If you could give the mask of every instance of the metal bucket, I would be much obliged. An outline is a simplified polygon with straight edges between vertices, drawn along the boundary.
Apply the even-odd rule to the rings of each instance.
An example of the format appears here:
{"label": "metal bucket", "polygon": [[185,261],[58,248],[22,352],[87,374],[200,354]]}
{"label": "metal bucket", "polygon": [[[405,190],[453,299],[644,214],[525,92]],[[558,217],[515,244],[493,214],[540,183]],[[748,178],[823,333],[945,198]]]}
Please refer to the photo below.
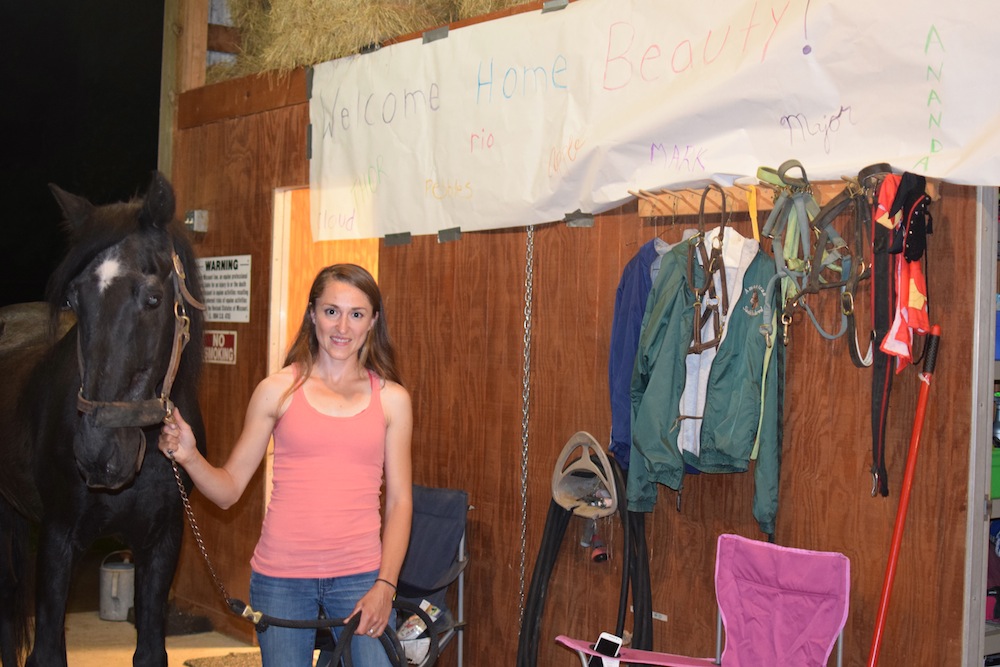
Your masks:
{"label": "metal bucket", "polygon": [[[127,550],[111,552],[102,560],[99,579],[100,593],[99,616],[102,620],[115,621],[127,621],[128,612],[134,603],[134,584],[135,570],[131,552]],[[121,559],[109,562],[114,557]]]}

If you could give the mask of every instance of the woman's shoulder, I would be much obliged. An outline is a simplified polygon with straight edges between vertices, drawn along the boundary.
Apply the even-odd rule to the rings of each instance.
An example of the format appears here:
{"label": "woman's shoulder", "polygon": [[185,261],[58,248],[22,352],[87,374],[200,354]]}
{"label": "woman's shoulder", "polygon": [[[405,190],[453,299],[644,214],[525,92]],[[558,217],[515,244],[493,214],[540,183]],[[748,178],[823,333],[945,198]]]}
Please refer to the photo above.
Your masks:
{"label": "woman's shoulder", "polygon": [[291,365],[267,376],[259,382],[256,388],[255,393],[269,402],[277,401],[288,392],[299,375]]}
{"label": "woman's shoulder", "polygon": [[295,365],[288,365],[266,377],[259,384],[264,385],[278,387],[285,389],[290,386],[299,377],[300,372]]}
{"label": "woman's shoulder", "polygon": [[394,405],[408,408],[411,399],[408,391],[399,383],[376,375],[375,377],[379,385],[382,399],[384,405]]}

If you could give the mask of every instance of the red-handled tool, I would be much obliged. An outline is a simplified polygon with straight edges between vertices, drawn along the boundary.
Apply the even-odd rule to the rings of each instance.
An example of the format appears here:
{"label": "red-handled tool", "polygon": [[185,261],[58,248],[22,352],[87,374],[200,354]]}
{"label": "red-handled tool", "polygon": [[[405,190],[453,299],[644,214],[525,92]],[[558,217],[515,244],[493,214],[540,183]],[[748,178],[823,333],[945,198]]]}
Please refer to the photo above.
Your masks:
{"label": "red-handled tool", "polygon": [[890,551],[871,648],[867,665],[873,667],[877,665],[888,608],[889,601],[899,555],[903,532],[915,470],[918,450],[926,408],[927,399],[935,366],[940,336],[940,326],[933,325],[927,339],[927,345],[923,372],[919,375],[921,382],[905,470],[900,493],[899,503],[894,526]]}

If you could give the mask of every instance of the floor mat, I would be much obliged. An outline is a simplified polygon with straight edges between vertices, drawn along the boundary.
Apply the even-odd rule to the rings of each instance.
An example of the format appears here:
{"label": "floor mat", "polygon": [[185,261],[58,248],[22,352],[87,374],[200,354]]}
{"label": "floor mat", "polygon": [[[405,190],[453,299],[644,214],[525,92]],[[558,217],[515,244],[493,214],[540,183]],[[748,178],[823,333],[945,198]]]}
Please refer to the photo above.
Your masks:
{"label": "floor mat", "polygon": [[261,667],[261,658],[259,652],[245,652],[243,653],[234,653],[224,656],[200,658],[187,660],[184,664],[187,667]]}

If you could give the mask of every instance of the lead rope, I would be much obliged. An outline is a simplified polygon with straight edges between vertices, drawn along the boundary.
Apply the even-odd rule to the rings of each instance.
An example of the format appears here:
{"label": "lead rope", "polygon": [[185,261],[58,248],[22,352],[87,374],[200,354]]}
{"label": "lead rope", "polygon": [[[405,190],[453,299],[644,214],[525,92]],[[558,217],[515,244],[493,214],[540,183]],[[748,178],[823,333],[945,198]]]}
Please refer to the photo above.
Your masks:
{"label": "lead rope", "polygon": [[226,602],[226,606],[230,607],[231,599],[225,587],[218,576],[208,554],[194,515],[189,498],[180,475],[178,464],[171,456],[170,462],[183,504],[188,523],[191,529],[197,545],[210,573],[212,580]]}
{"label": "lead rope", "polygon": [[[314,629],[324,627],[343,626],[347,639],[338,642],[331,656],[331,664],[341,664],[341,658],[346,667],[353,666],[349,648],[351,639],[360,621],[360,612],[343,622],[338,619],[321,618],[301,621],[270,617],[242,602],[231,598],[216,571],[207,552],[176,462],[170,457],[172,469],[183,503],[188,523],[214,583],[224,600],[228,609],[237,615],[252,622],[258,631],[266,630],[269,625],[292,628],[303,628]],[[394,630],[388,627],[378,639],[387,652],[392,667],[401,667],[404,663],[404,651]],[[421,608],[404,604],[400,606],[420,617],[427,627],[431,627],[432,620]],[[433,658],[425,664],[429,667],[435,664],[439,650],[437,638],[431,640],[428,656]]]}
{"label": "lead rope", "polygon": [[523,622],[525,607],[527,504],[528,457],[529,445],[529,422],[531,347],[532,321],[534,227],[530,224],[526,229],[526,237],[524,309],[523,364],[522,387],[522,409],[521,488],[519,588],[519,627]]}

